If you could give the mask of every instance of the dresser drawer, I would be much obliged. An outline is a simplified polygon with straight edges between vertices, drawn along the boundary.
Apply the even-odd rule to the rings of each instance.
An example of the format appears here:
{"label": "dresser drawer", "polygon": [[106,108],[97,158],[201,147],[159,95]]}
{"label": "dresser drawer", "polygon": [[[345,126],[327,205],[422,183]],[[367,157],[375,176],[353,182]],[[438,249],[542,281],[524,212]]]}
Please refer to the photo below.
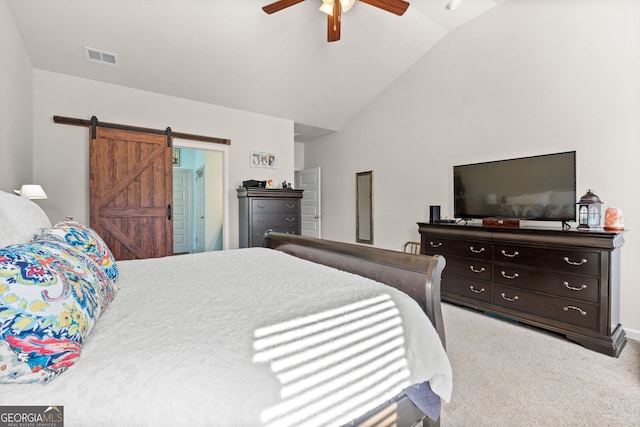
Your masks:
{"label": "dresser drawer", "polygon": [[491,302],[491,292],[492,286],[490,282],[479,281],[447,274],[443,274],[441,281],[441,288],[443,292],[448,292],[486,302]]}
{"label": "dresser drawer", "polygon": [[298,213],[299,199],[254,199],[250,201],[253,214],[262,213],[288,213],[286,212]]}
{"label": "dresser drawer", "polygon": [[297,212],[289,212],[287,213],[280,213],[270,214],[254,213],[252,216],[252,226],[258,228],[268,226],[274,227],[285,226],[283,227],[292,226],[297,226],[299,220]]}
{"label": "dresser drawer", "polygon": [[449,257],[446,260],[446,264],[444,272],[450,274],[454,274],[469,277],[475,280],[480,280],[489,282],[492,278],[492,263],[489,261],[463,258]]}
{"label": "dresser drawer", "polygon": [[599,254],[596,252],[578,251],[559,249],[536,248],[532,247],[513,245],[493,244],[494,261],[537,266],[542,266],[546,269],[589,275],[599,275]]}
{"label": "dresser drawer", "polygon": [[270,227],[258,228],[254,227],[250,236],[250,247],[260,247],[264,246],[264,234],[269,230],[285,233],[292,234],[299,234],[298,226],[281,227]]}
{"label": "dresser drawer", "polygon": [[520,312],[524,312],[572,325],[590,329],[597,330],[598,322],[598,305],[580,301],[543,295],[519,289],[497,285],[493,286],[493,304],[499,306]]}
{"label": "dresser drawer", "polygon": [[530,268],[515,264],[506,264],[496,263],[494,267],[493,280],[494,283],[525,289],[547,293],[562,297],[571,298],[598,303],[599,293],[599,281],[597,277],[576,275],[566,272],[542,270]]}
{"label": "dresser drawer", "polygon": [[490,260],[492,256],[491,245],[490,243],[479,241],[468,241],[442,238],[437,236],[425,236],[425,251],[427,255],[431,255],[438,254],[446,256],[448,255],[453,256],[465,257]]}

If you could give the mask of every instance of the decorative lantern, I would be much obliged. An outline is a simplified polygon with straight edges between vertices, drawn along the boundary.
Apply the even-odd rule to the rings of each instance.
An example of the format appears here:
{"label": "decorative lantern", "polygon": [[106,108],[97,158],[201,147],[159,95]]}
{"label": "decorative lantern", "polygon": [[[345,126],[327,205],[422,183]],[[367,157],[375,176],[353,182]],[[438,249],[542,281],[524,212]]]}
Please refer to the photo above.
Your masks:
{"label": "decorative lantern", "polygon": [[578,203],[579,207],[578,212],[578,223],[579,221],[578,229],[583,229],[594,230],[601,229],[601,208],[602,202],[598,196],[592,192],[594,190],[589,189],[586,194],[581,197]]}

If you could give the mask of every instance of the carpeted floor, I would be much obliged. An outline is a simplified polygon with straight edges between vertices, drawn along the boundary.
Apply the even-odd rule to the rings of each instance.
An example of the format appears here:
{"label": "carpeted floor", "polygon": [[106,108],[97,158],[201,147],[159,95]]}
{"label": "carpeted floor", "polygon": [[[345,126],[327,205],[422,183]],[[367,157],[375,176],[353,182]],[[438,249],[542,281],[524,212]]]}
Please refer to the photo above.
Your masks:
{"label": "carpeted floor", "polygon": [[479,312],[444,303],[443,310],[448,353],[453,367],[454,385],[451,402],[443,404],[441,423],[442,427],[473,426],[617,426],[640,426],[640,342],[629,340],[618,359],[588,350],[562,337],[534,328],[489,316]]}

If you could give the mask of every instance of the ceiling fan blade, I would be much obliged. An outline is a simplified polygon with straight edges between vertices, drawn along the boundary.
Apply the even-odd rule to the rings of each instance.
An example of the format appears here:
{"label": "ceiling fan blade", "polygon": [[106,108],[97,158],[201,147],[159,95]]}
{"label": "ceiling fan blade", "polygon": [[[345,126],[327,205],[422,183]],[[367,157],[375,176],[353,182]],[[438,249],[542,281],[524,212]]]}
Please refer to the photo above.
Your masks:
{"label": "ceiling fan blade", "polygon": [[409,3],[405,1],[401,0],[359,0],[362,2],[379,8],[399,16],[403,15],[409,7]]}
{"label": "ceiling fan blade", "polygon": [[341,6],[339,1],[335,1],[333,5],[333,14],[328,16],[328,22],[327,41],[331,42],[340,40],[341,13]]}
{"label": "ceiling fan blade", "polygon": [[305,0],[280,0],[265,6],[262,8],[265,13],[270,14],[274,13],[301,2]]}

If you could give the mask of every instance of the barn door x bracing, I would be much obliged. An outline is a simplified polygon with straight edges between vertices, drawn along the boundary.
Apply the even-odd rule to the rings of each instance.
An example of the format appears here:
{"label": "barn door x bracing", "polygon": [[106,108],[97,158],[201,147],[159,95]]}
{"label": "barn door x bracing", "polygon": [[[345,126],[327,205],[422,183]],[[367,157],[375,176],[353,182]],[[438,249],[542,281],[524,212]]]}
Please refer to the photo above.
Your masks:
{"label": "barn door x bracing", "polygon": [[95,138],[90,139],[90,225],[105,241],[117,260],[159,257],[173,255],[172,192],[172,168],[170,136],[129,130],[107,128],[98,126],[95,130]]}

